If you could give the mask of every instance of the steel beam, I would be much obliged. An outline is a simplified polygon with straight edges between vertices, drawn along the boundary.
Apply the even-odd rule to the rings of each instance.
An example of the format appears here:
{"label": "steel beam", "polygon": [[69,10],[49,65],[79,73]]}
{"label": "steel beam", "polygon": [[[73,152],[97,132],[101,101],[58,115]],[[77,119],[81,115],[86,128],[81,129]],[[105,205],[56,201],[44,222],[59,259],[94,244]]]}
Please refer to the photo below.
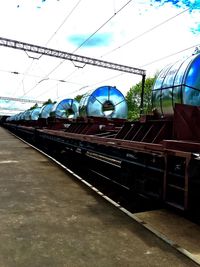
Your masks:
{"label": "steel beam", "polygon": [[0,46],[3,46],[21,50],[28,52],[31,52],[36,53],[41,55],[45,55],[59,58],[72,61],[100,67],[119,71],[138,75],[145,76],[146,72],[145,70],[124,65],[114,63],[97,59],[83,56],[75,54],[57,50],[40,46],[14,40],[0,37]]}
{"label": "steel beam", "polygon": [[16,101],[20,102],[29,103],[35,103],[42,104],[46,101],[36,100],[24,99],[20,98],[8,97],[4,96],[0,96],[0,100]]}

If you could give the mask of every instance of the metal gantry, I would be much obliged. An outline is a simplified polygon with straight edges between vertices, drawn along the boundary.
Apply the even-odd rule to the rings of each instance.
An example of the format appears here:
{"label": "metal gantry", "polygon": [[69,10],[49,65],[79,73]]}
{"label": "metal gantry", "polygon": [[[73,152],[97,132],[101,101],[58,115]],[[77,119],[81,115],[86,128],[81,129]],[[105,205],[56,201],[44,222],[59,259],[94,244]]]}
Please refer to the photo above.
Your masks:
{"label": "metal gantry", "polygon": [[18,112],[26,111],[24,109],[16,108],[11,108],[1,107],[0,105],[0,112],[5,111],[20,111]]}
{"label": "metal gantry", "polygon": [[136,68],[129,66],[114,63],[97,59],[83,56],[75,54],[57,50],[40,46],[27,43],[15,40],[0,37],[0,46],[3,46],[21,50],[28,52],[32,52],[37,54],[55,57],[63,59],[72,61],[86,64],[115,70],[128,73],[144,76],[146,75],[146,71],[142,69]]}
{"label": "metal gantry", "polygon": [[15,40],[0,37],[0,46],[3,46],[12,48],[25,51],[26,52],[32,52],[40,55],[39,59],[42,55],[43,55],[60,58],[62,59],[69,60],[73,62],[77,62],[86,64],[100,67],[114,70],[118,71],[132,74],[141,75],[142,77],[142,88],[141,97],[140,112],[142,115],[143,111],[143,103],[144,91],[146,72],[144,69],[137,68],[106,61],[101,60],[93,58],[83,56],[75,54],[44,47]]}
{"label": "metal gantry", "polygon": [[35,103],[42,104],[46,101],[36,100],[26,99],[18,98],[10,97],[0,96],[0,100],[14,101],[28,103]]}

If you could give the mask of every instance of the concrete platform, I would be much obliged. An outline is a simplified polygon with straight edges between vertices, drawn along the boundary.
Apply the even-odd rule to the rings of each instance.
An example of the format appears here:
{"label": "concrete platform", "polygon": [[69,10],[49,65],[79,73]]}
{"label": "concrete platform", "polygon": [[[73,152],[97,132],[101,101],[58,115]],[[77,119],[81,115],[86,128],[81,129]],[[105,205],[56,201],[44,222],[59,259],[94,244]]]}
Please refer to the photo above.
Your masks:
{"label": "concrete platform", "polygon": [[4,129],[0,128],[0,245],[0,266],[38,267],[83,266],[100,266],[105,267],[120,266],[160,266],[164,267],[175,266],[198,266],[196,264],[167,244],[126,215],[79,182],[74,179],[50,160],[14,137]]}
{"label": "concrete platform", "polygon": [[200,264],[200,226],[170,211],[163,209],[165,210],[160,210],[145,212],[134,214],[138,218],[149,227],[156,230],[158,235],[178,249],[183,252],[190,257]]}

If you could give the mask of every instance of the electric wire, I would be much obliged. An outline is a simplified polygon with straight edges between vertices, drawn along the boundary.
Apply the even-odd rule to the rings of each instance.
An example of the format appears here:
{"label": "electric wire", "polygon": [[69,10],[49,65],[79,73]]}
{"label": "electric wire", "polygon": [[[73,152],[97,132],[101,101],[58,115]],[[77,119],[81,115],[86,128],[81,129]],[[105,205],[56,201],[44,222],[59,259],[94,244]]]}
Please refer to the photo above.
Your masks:
{"label": "electric wire", "polygon": [[116,75],[115,75],[105,79],[97,82],[90,85],[92,87],[105,82],[115,79],[121,76],[125,75],[125,73],[121,73]]}
{"label": "electric wire", "polygon": [[[147,66],[158,62],[171,57],[184,52],[193,48],[200,46],[200,44],[195,44],[197,45],[191,46],[189,47],[179,51],[175,52],[171,54],[155,60],[151,62],[145,64],[141,66],[138,67],[142,68]],[[97,82],[92,84],[88,85],[90,87],[95,86],[102,83],[116,78],[126,74],[127,73],[120,73],[120,74],[113,76],[112,76],[108,78]],[[71,92],[72,93],[80,91],[79,90]]]}
{"label": "electric wire", "polygon": [[[17,71],[13,71],[0,69],[0,72],[11,73],[9,74],[18,75],[23,75],[24,77],[25,73],[22,73]],[[59,82],[65,82],[78,85],[78,83],[74,82],[66,81],[63,79],[48,78],[48,80]],[[33,74],[26,74],[27,77],[40,78],[42,80],[44,80],[44,77],[42,76],[37,75]]]}
{"label": "electric wire", "polygon": [[[60,83],[56,83],[56,85],[54,85],[46,90],[47,91],[44,91],[40,94],[35,97],[36,99],[40,97],[50,91],[56,87],[58,87],[58,84]],[[83,86],[83,84],[72,82],[63,80],[63,82],[73,84],[74,85]]]}
{"label": "electric wire", "polygon": [[[155,63],[171,57],[184,52],[191,49],[199,46],[200,44],[195,44],[197,45],[194,45],[176,52],[158,59],[155,60],[151,62],[145,64],[139,67],[144,67]],[[120,73],[120,74],[112,76],[108,78],[86,86],[81,87],[81,89],[76,90],[69,93],[72,94],[78,92],[79,92],[85,88],[88,87],[92,87],[94,86],[102,83],[116,78],[121,76],[125,74],[126,73]],[[66,81],[67,77],[68,78],[76,72],[76,70],[75,70],[63,80],[56,80],[54,81],[60,82],[64,82],[69,83],[76,84],[80,86],[83,85],[74,82]],[[55,86],[54,84],[53,86],[44,92],[37,96],[35,97],[37,98],[43,95],[49,91],[51,91]],[[43,80],[45,79],[43,78],[37,85]],[[53,80],[54,80],[54,79],[50,79]],[[12,71],[11,73],[13,73]]]}
{"label": "electric wire", "polygon": [[[112,53],[117,50],[121,48],[138,39],[146,34],[147,34],[161,26],[174,19],[180,15],[181,15],[189,10],[189,8],[188,8],[184,10],[175,15],[160,23],[156,25],[135,37],[126,42],[120,46],[106,53],[99,58],[101,58],[107,55]],[[108,81],[118,77],[122,75],[124,75],[124,72],[113,77],[111,77],[107,79],[101,81],[91,85],[92,86],[94,86],[106,81]],[[85,42],[84,42],[80,45],[82,46]],[[146,64],[142,66],[147,66]],[[92,38],[92,35],[91,36]]]}
{"label": "electric wire", "polygon": [[86,43],[100,30],[107,24],[119,13],[127,6],[133,1],[131,0],[130,0],[127,2],[116,12],[106,21],[93,33],[85,40],[73,51],[73,53],[77,51],[79,49]]}
{"label": "electric wire", "polygon": [[188,8],[177,14],[158,24],[149,29],[138,35],[132,38],[121,45],[109,51],[101,56],[101,58],[110,54],[114,52],[119,49],[120,49],[134,41],[135,41],[141,37],[160,27],[172,20],[181,15],[189,10],[189,8]]}
{"label": "electric wire", "polygon": [[[109,22],[120,12],[130,3],[134,0],[130,0],[127,2],[116,12],[105,22],[92,34],[83,42],[73,51],[73,53],[77,51],[79,49],[87,42],[101,29]],[[60,65],[64,63],[67,60],[63,59],[65,60],[62,60],[59,64],[55,66],[53,70],[52,70],[47,74],[45,75],[44,79],[45,79],[51,74],[59,67],[60,67]],[[24,94],[20,97],[23,97],[29,93],[31,91],[37,87],[40,82],[40,81],[36,83],[36,85],[29,90]]]}
{"label": "electric wire", "polygon": [[[72,83],[78,85],[82,85],[74,82],[70,82],[69,80],[66,80],[76,72],[76,70],[74,70],[62,80],[57,81],[60,82]],[[37,98],[52,90],[53,88],[58,86],[59,83],[57,83],[57,84],[52,86],[52,87],[47,89],[47,90],[36,96],[36,98]]]}
{"label": "electric wire", "polygon": [[16,90],[14,91],[13,96],[15,96],[17,92],[21,89],[21,83],[23,86],[25,78],[27,74],[31,68],[33,64],[34,60],[33,58],[31,62],[29,65],[26,69],[24,73],[24,77],[22,79],[19,83],[19,85],[18,85]]}
{"label": "electric wire", "polygon": [[[61,28],[66,22],[70,17],[76,9],[82,0],[79,0],[67,15],[65,18],[54,33],[51,36],[46,43],[47,46],[50,42],[58,32]],[[45,76],[45,77],[42,78],[44,79],[48,78],[46,76],[48,76],[54,72],[64,61],[62,61],[46,75]],[[27,69],[28,70],[24,73],[27,73],[28,72],[33,63],[34,59],[33,60],[31,64]],[[27,93],[26,91],[22,97],[26,95],[26,94],[31,91],[29,90]],[[25,78],[25,76],[22,81],[22,84],[23,82]],[[33,90],[35,87],[34,85]],[[37,82],[36,86],[38,84]],[[18,88],[16,91],[17,92]]]}
{"label": "electric wire", "polygon": [[[102,56],[108,55],[106,54],[111,53],[120,48],[137,39],[150,32],[164,24],[176,17],[182,14],[188,10],[189,9],[187,9],[183,11],[170,18],[155,26],[139,35],[133,38],[125,43],[119,47],[116,48],[109,52]],[[133,0],[130,0],[120,9],[116,12],[103,24],[92,34],[78,47],[77,47],[75,51],[76,51],[81,47],[91,38],[101,29],[118,13]],[[191,46],[193,47],[188,48],[162,58],[156,60],[152,62],[148,63],[142,66],[147,66],[154,63],[172,56],[187,50],[192,48],[196,46]],[[53,70],[42,78],[42,80],[46,80],[50,74],[52,74],[65,60],[64,61],[59,63]],[[49,38],[48,42],[50,42],[52,38],[56,35],[59,30],[63,25],[66,22],[67,18],[66,18],[59,27],[56,32],[54,32],[52,36]],[[26,92],[23,96],[27,94],[32,90],[40,83],[41,83],[41,79],[32,89]],[[76,5],[77,7],[81,0],[79,0]],[[109,80],[109,79],[109,78],[105,80],[103,81]],[[122,75],[120,74],[115,77]],[[111,77],[110,79],[112,79],[114,79]],[[74,9],[76,8],[75,6]],[[99,81],[98,83],[100,83]]]}
{"label": "electric wire", "polygon": [[125,74],[126,73],[121,73],[117,75],[115,75],[113,76],[108,78],[95,83],[84,86],[79,89],[75,90],[76,91],[71,91],[69,95],[73,95],[74,93],[78,93],[84,89],[89,87],[90,88],[102,83],[116,78],[121,76]]}
{"label": "electric wire", "polygon": [[151,62],[145,64],[140,67],[145,67],[151,65],[155,63],[171,57],[186,51],[196,47],[200,46],[200,44],[198,44],[193,46],[192,46],[181,50],[173,53],[169,55],[163,57],[155,60]]}
{"label": "electric wire", "polygon": [[61,28],[66,22],[70,17],[76,9],[82,0],[79,0],[67,15],[63,21],[59,26],[57,29],[48,40],[45,45],[48,45],[50,41],[51,41]]}
{"label": "electric wire", "polygon": [[[190,8],[186,9],[173,16],[162,22],[149,29],[137,36],[124,43],[124,44],[108,52],[101,56],[101,58],[121,48],[138,39],[146,34],[147,34],[152,31],[161,26],[174,19],[180,15],[181,15],[189,10],[189,9]],[[75,52],[85,44],[90,39],[104,26],[118,13],[130,3],[130,1],[129,1],[120,9],[116,12],[115,12],[113,16],[112,16],[103,24],[92,34],[82,43],[72,52]],[[114,78],[112,77],[110,78],[109,78],[100,82],[98,82],[92,85],[93,86],[99,84],[104,81],[112,80]],[[120,76],[123,74],[119,74],[115,76],[115,78]]]}

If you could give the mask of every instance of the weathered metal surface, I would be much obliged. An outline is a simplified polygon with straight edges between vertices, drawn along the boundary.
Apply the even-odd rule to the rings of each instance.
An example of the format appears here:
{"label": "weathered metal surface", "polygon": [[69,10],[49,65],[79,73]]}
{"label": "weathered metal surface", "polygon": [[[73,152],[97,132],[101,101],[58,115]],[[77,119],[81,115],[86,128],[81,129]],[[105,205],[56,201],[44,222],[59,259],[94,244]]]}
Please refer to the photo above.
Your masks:
{"label": "weathered metal surface", "polygon": [[187,105],[182,105],[178,104],[175,106],[174,119],[174,126],[173,124],[174,130],[174,139],[177,140],[183,140],[192,141],[196,143],[200,142],[200,107]]}

